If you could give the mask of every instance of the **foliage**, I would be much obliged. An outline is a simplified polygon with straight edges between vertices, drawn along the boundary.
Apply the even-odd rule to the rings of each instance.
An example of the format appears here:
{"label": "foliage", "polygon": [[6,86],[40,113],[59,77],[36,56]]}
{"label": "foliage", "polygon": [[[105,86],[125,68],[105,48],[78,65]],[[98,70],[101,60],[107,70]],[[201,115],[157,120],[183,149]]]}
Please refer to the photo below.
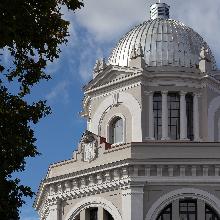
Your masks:
{"label": "foliage", "polygon": [[[46,106],[46,102],[41,100],[34,103],[28,103],[26,97],[30,93],[33,86],[41,81],[50,79],[50,75],[44,71],[48,62],[52,62],[59,57],[60,49],[60,45],[67,42],[68,30],[69,22],[63,19],[61,11],[63,7],[67,7],[68,9],[73,11],[83,6],[82,0],[8,0],[6,1],[0,1],[0,159],[0,219],[19,219],[19,208],[24,203],[23,196],[34,196],[29,186],[23,186],[18,179],[12,177],[13,173],[17,171],[23,171],[25,168],[25,159],[28,157],[33,157],[39,154],[35,145],[36,139],[31,125],[38,123],[40,119],[44,117],[50,113],[50,108]],[[6,51],[10,54],[11,65],[5,64],[1,58]],[[10,91],[12,87],[18,88],[17,92]]]}

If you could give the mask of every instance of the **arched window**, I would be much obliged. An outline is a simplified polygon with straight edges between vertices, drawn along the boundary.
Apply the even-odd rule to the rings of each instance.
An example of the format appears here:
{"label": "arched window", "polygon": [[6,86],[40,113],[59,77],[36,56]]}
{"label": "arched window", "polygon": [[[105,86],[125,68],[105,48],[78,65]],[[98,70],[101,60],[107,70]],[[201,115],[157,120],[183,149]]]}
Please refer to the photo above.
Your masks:
{"label": "arched window", "polygon": [[124,141],[124,135],[123,120],[122,118],[117,116],[117,117],[114,118],[110,124],[109,135],[109,137],[110,143],[114,144],[115,143],[120,143]]}
{"label": "arched window", "polygon": [[[199,214],[202,214],[197,212],[198,206],[202,207],[199,204],[197,199],[189,198],[184,198],[186,199],[181,199],[178,201],[179,205],[179,213],[175,212],[178,210],[174,210],[171,203],[162,210],[156,219],[157,220],[175,220],[177,218],[180,220],[200,220],[199,218]],[[204,204],[205,206],[206,207],[202,206],[205,210],[201,212],[206,216],[202,216],[203,219],[208,220],[220,220],[220,218],[217,212],[211,207],[207,204]],[[175,219],[172,219],[172,215],[175,218]],[[171,213],[174,212],[174,214]]]}
{"label": "arched window", "polygon": [[[88,208],[84,210],[86,213],[86,217],[87,215],[86,219],[93,220],[98,220],[98,210],[99,208],[103,209],[104,219],[107,220],[114,220],[111,214],[107,211],[101,207],[97,208],[99,207],[91,207],[93,208]],[[74,219],[75,220],[81,220],[80,215],[81,214],[77,215]]]}
{"label": "arched window", "polygon": [[205,216],[206,214],[205,219],[206,220],[220,220],[220,218],[216,211],[208,205],[206,204],[205,209],[205,214],[206,212]]}
{"label": "arched window", "polygon": [[161,211],[161,212],[157,218],[156,220],[172,220],[172,204],[171,204],[167,206]]}

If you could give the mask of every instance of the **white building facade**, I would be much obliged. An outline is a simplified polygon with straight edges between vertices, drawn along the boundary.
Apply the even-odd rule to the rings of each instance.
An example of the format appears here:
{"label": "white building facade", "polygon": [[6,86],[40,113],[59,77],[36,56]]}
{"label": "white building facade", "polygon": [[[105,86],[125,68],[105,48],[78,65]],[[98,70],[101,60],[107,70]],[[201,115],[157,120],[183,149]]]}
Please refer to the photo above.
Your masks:
{"label": "white building facade", "polygon": [[87,128],[72,159],[57,163],[50,166],[46,177],[41,184],[34,205],[40,216],[40,220],[220,220],[220,72],[216,66],[215,59],[209,47],[199,34],[182,23],[169,18],[169,6],[164,3],[157,3],[151,6],[151,19],[135,27],[124,36],[113,50],[107,62],[103,59],[96,62],[93,73],[93,79],[85,86],[82,116],[87,119]]}

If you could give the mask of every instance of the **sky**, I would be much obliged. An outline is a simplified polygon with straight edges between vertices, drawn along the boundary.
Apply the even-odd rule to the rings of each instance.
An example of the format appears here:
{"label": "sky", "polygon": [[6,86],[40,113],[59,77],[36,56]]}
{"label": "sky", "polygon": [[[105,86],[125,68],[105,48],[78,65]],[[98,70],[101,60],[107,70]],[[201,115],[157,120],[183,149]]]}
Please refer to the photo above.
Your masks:
{"label": "sky", "polygon": [[[33,90],[32,96],[38,99],[46,99],[54,112],[46,118],[45,118],[34,128],[37,141],[38,150],[42,155],[27,160],[26,171],[17,175],[22,179],[22,183],[31,186],[36,193],[40,182],[45,176],[49,165],[53,163],[71,158],[74,150],[76,149],[81,136],[86,127],[86,121],[80,117],[79,113],[82,109],[83,92],[82,88],[92,77],[92,70],[97,58],[108,57],[111,51],[121,37],[135,25],[149,19],[149,6],[157,1],[155,0],[84,0],[85,7],[73,13],[63,9],[64,17],[70,21],[70,25],[69,29],[70,35],[67,46],[61,45],[61,51],[60,58],[53,63],[48,64],[47,71],[51,73],[53,79],[48,82],[43,82],[36,86]],[[209,45],[215,55],[218,67],[220,67],[220,0],[164,0],[164,2],[170,5],[170,18],[181,21],[192,28],[200,34]],[[40,219],[33,208],[33,199],[26,199],[26,203],[20,211],[21,220],[35,220]],[[9,59],[6,55],[5,60]]]}

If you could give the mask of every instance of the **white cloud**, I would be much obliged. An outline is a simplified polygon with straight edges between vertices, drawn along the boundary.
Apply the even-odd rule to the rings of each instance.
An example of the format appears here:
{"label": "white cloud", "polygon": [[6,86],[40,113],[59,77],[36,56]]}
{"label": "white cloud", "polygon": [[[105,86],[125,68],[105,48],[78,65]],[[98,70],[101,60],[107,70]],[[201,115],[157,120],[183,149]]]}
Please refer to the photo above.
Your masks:
{"label": "white cloud", "polygon": [[84,48],[84,50],[80,51],[79,58],[79,73],[82,78],[84,81],[88,81],[92,74],[94,64],[96,59],[103,57],[102,49],[99,46],[88,34],[82,42],[82,44]]}
{"label": "white cloud", "polygon": [[[149,18],[149,6],[157,1],[155,0],[119,0],[85,0],[85,7],[76,12],[76,22],[82,26],[85,27],[88,32],[91,33],[91,37],[102,43],[111,42],[121,37],[135,24],[137,24]],[[165,0],[165,2],[171,6],[170,10],[171,18],[179,20],[191,27],[203,36],[214,52],[217,58],[220,59],[220,45],[219,41],[220,37],[220,4],[219,0],[178,0],[175,1],[171,0]]]}
{"label": "white cloud", "polygon": [[171,11],[173,11],[174,17],[191,27],[200,34],[209,45],[214,53],[217,61],[220,65],[220,40],[219,42],[220,36],[220,1],[218,0],[208,0],[210,1],[202,0],[186,0],[184,1],[178,1],[178,4],[172,4]]}
{"label": "white cloud", "polygon": [[115,38],[120,36],[121,33],[125,31],[134,24],[142,20],[146,17],[145,12],[147,10],[143,10],[143,8],[146,4],[146,0],[132,1],[134,0],[110,0],[112,1],[104,0],[85,0],[85,7],[80,10],[76,15],[78,23],[87,28],[87,29],[97,40],[102,41],[110,41]]}
{"label": "white cloud", "polygon": [[54,102],[55,101],[57,101],[57,99],[60,99],[61,101],[66,103],[69,102],[69,95],[68,90],[69,82],[65,81],[63,81],[59,83],[46,95],[46,101],[47,99],[50,103],[50,104]]}
{"label": "white cloud", "polygon": [[[82,9],[78,10],[74,13],[64,8],[62,9],[66,20],[71,20],[69,28],[70,35],[68,44],[61,47],[61,58],[53,63],[48,68],[50,72],[57,72],[64,68],[75,78],[75,77],[79,76],[82,81],[86,82],[91,79],[92,71],[96,59],[107,54],[107,59],[109,55],[109,46],[113,47],[125,33],[131,29],[135,25],[149,19],[150,15],[150,6],[157,1],[155,0],[110,0],[84,0],[85,5]],[[218,64],[220,64],[220,45],[219,41],[220,37],[220,4],[219,0],[183,0],[163,0],[171,6],[170,9],[171,18],[181,21],[195,30],[207,41],[214,53]],[[65,63],[65,67],[61,65]]]}

